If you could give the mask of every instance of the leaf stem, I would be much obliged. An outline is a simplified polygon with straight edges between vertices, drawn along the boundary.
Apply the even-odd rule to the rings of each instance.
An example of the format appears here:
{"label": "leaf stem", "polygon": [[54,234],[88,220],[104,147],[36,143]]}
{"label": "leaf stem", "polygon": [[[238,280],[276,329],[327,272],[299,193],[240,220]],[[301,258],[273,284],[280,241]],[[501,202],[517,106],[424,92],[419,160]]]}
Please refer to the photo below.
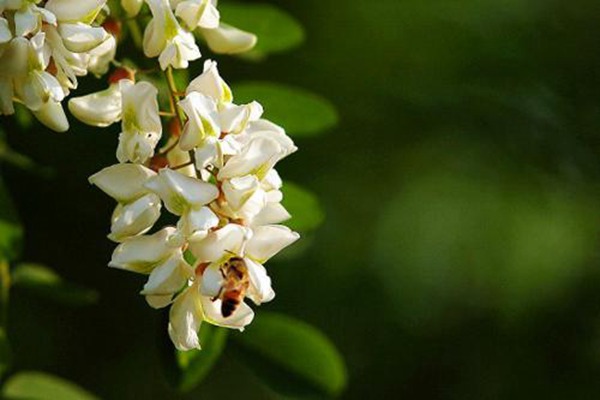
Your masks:
{"label": "leaf stem", "polygon": [[[173,74],[173,70],[170,65],[165,72],[166,77],[168,85],[170,92],[170,102],[173,109],[179,120],[182,130],[185,125],[185,117],[181,109],[178,104],[180,97],[180,93],[177,88]],[[190,163],[195,165],[195,154],[193,150],[191,150],[187,153],[189,153],[190,159]],[[195,167],[196,176],[200,178],[199,172]]]}
{"label": "leaf stem", "polygon": [[143,36],[140,28],[136,19],[128,19],[126,23],[127,26],[131,35],[133,41],[135,45],[138,49],[142,49],[143,47]]}

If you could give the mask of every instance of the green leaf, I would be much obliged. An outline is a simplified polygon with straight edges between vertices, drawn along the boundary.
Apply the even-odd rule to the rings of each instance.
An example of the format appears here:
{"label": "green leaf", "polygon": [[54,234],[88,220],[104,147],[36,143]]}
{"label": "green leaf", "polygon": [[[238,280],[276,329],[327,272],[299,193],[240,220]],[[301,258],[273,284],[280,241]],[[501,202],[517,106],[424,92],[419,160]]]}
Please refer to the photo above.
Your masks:
{"label": "green leaf", "polygon": [[56,272],[49,268],[41,265],[28,263],[24,263],[16,266],[12,272],[13,286],[22,288],[64,304],[71,305],[88,305],[96,302],[98,298],[97,292],[93,290],[69,282],[65,282]]}
{"label": "green leaf", "polygon": [[18,168],[34,173],[43,177],[48,177],[52,175],[53,171],[49,168],[40,166],[34,161],[31,158],[12,149],[6,141],[6,136],[4,131],[0,127],[0,162],[4,162]]}
{"label": "green leaf", "polygon": [[12,355],[9,342],[5,330],[2,328],[0,328],[0,380],[10,367],[12,362]]}
{"label": "green leaf", "polygon": [[304,31],[301,24],[294,18],[282,10],[272,5],[266,4],[253,4],[229,3],[219,4],[219,10],[223,21],[238,28],[252,33],[256,35],[258,39],[256,46],[249,53],[245,53],[244,56],[252,59],[262,59],[268,54],[286,51],[298,46],[304,41],[305,37]]}
{"label": "green leaf", "polygon": [[325,217],[324,212],[321,207],[316,196],[314,194],[298,185],[286,180],[282,189],[284,196],[282,203],[292,216],[290,220],[285,223],[294,230],[304,233],[314,230],[321,225]]}
{"label": "green leaf", "polygon": [[306,90],[285,85],[268,82],[256,82],[246,82],[234,85],[233,92],[237,103],[246,103],[257,99],[265,108],[265,118],[269,119],[278,124],[282,125],[291,136],[304,137],[314,136],[335,126],[339,120],[335,107],[327,100],[318,95]]}
{"label": "green leaf", "polygon": [[222,354],[226,343],[227,335],[227,330],[223,328],[218,328],[206,323],[200,328],[200,342],[203,350],[179,351],[175,349],[170,341],[164,345],[168,346],[167,351],[166,367],[169,381],[178,389],[183,392],[187,392],[193,389],[201,383],[211,370]]}
{"label": "green leaf", "polygon": [[306,395],[335,396],[341,393],[347,383],[347,375],[344,363],[340,355],[332,343],[317,329],[303,322],[280,314],[262,312],[243,333],[233,336],[235,345],[236,354],[262,379],[272,388],[286,395]]}
{"label": "green leaf", "polygon": [[10,261],[16,259],[19,255],[22,249],[23,231],[13,203],[1,177],[0,178],[0,259],[5,259]]}
{"label": "green leaf", "polygon": [[34,118],[30,111],[24,106],[20,104],[16,103],[15,112],[15,118],[18,126],[23,130],[27,130],[32,127],[34,122]]}
{"label": "green leaf", "polygon": [[96,397],[78,386],[64,379],[41,372],[22,372],[10,378],[6,383],[2,391],[2,398],[12,400],[96,400]]}

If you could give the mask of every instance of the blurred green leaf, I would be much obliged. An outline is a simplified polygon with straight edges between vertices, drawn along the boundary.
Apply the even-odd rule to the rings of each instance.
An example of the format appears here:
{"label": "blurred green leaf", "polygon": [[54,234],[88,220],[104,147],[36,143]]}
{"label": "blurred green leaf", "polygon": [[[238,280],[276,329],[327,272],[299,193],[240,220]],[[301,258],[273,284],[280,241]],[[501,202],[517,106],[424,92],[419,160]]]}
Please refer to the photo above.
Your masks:
{"label": "blurred green leaf", "polygon": [[64,304],[71,305],[88,305],[96,302],[98,298],[97,292],[79,285],[64,281],[56,272],[46,266],[28,263],[18,264],[13,270],[12,275],[14,287],[22,288]]}
{"label": "blurred green leaf", "polygon": [[200,342],[203,350],[179,351],[175,349],[170,341],[166,345],[168,347],[166,365],[168,377],[173,385],[183,392],[187,392],[193,389],[201,383],[211,370],[222,354],[226,343],[227,335],[227,330],[222,328],[218,328],[208,324],[203,324],[200,330]]}
{"label": "blurred green leaf", "polygon": [[245,332],[234,336],[236,354],[262,379],[272,388],[286,395],[300,395],[335,396],[341,393],[346,385],[347,379],[346,369],[342,358],[332,343],[317,329],[301,321],[279,314],[274,313],[262,312]]}
{"label": "blurred green leaf", "polygon": [[300,137],[314,136],[331,128],[338,123],[338,115],[336,109],[329,101],[314,93],[302,89],[276,83],[252,81],[234,85],[233,90],[236,101],[240,103],[246,103],[255,100],[259,101],[265,108],[265,117],[278,124],[282,125],[291,136]]}
{"label": "blurred green leaf", "polygon": [[12,360],[12,356],[10,346],[5,330],[2,328],[0,328],[0,380],[10,367]]}
{"label": "blurred green leaf", "polygon": [[302,187],[292,182],[286,181],[282,189],[284,196],[282,203],[292,216],[290,220],[286,221],[286,225],[295,230],[303,233],[311,231],[319,227],[322,223],[325,217],[324,212],[319,203],[317,198],[313,193]]}
{"label": "blurred green leaf", "polygon": [[34,118],[31,112],[24,106],[18,103],[15,103],[16,107],[15,108],[15,113],[14,115],[18,125],[22,130],[28,130],[33,126]]}
{"label": "blurred green leaf", "polygon": [[305,37],[304,31],[300,23],[286,12],[272,5],[266,4],[249,4],[235,3],[227,2],[229,3],[219,4],[219,10],[223,21],[236,27],[254,34],[258,37],[258,42],[251,52],[243,54],[244,56],[253,59],[259,59],[264,58],[267,54],[281,52],[294,48],[303,42]]}
{"label": "blurred green leaf", "polygon": [[18,257],[22,249],[23,231],[13,203],[1,177],[0,178],[0,259],[14,260]]}
{"label": "blurred green leaf", "polygon": [[51,170],[45,167],[42,167],[36,164],[31,158],[16,151],[9,146],[6,140],[4,131],[0,127],[0,162],[4,162],[18,168],[36,173],[43,176],[47,176],[51,174]]}
{"label": "blurred green leaf", "polygon": [[388,318],[396,317],[398,322],[410,329],[430,333],[444,330],[472,314],[484,310],[509,323],[515,323],[546,307],[562,304],[576,286],[597,248],[600,216],[597,210],[597,196],[588,188],[515,167],[495,148],[462,143],[456,139],[451,146],[445,141],[428,143],[398,155],[399,165],[411,172],[402,179],[402,189],[388,195],[388,205],[384,207],[372,257],[374,271],[380,276],[383,292],[389,296],[390,304]]}
{"label": "blurred green leaf", "polygon": [[2,391],[2,398],[12,400],[96,400],[96,397],[78,386],[64,379],[41,372],[22,372],[11,377],[6,383]]}

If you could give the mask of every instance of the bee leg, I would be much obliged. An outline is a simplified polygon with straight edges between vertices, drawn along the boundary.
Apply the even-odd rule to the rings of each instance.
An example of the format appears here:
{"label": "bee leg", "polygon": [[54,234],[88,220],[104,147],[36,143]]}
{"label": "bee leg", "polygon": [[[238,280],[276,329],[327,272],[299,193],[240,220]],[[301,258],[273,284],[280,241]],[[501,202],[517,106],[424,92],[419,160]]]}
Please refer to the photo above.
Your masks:
{"label": "bee leg", "polygon": [[213,302],[217,300],[221,295],[223,290],[223,288],[222,286],[219,290],[219,291],[216,296],[212,297],[211,300]]}

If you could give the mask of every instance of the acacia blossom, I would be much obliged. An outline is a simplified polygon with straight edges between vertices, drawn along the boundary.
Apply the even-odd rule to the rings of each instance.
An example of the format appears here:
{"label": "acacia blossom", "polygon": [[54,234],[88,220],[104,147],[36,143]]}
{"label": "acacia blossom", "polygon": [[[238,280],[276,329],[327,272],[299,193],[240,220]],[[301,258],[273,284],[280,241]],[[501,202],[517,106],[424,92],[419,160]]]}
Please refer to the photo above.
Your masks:
{"label": "acacia blossom", "polygon": [[[13,114],[15,101],[24,104],[40,121],[56,131],[66,131],[69,125],[61,103],[78,85],[78,78],[87,74],[104,75],[114,66],[107,88],[98,92],[70,98],[67,107],[77,119],[96,128],[120,123],[115,163],[90,176],[89,181],[116,201],[107,237],[116,245],[108,266],[147,275],[147,280],[140,292],[152,308],[169,308],[169,322],[166,330],[178,350],[200,349],[199,331],[203,323],[242,330],[255,318],[251,303],[257,306],[272,300],[276,295],[264,263],[298,239],[300,235],[281,224],[291,217],[281,202],[283,182],[275,168],[277,163],[298,149],[283,128],[263,118],[263,107],[258,101],[237,105],[231,89],[221,76],[216,61],[205,60],[203,72],[179,90],[175,85],[174,70],[187,68],[202,56],[194,38],[199,35],[215,53],[236,53],[252,49],[257,37],[221,22],[217,0],[121,0],[118,15],[127,15],[139,31],[138,50],[145,58],[156,58],[159,72],[167,82],[168,92],[151,76],[154,72],[136,75],[137,67],[126,66],[115,58],[119,28],[107,23],[110,13],[105,0],[0,0],[0,114]],[[147,24],[139,28],[137,16],[140,12]],[[166,95],[170,110],[163,110]],[[158,221],[165,221],[166,226],[157,226]]]}
{"label": "acacia blossom", "polygon": [[[160,150],[155,133],[161,131],[155,88],[148,82],[134,82],[125,78],[102,92],[72,99],[69,108],[87,124],[102,126],[121,120],[123,126],[117,156],[119,163],[106,168],[90,177],[91,182],[117,201],[108,238],[118,243],[108,266],[148,275],[148,279],[141,292],[152,308],[170,307],[168,333],[175,346],[182,351],[201,347],[198,334],[203,323],[242,330],[254,319],[254,310],[243,300],[248,299],[256,305],[273,300],[275,294],[264,263],[300,237],[281,223],[291,216],[281,204],[283,182],[274,167],[281,160],[296,150],[294,143],[280,126],[262,118],[263,108],[259,103],[234,104],[232,91],[220,75],[215,61],[207,60],[202,74],[190,82],[183,97],[176,104],[186,117],[180,133],[171,136]],[[175,217],[177,222],[150,233],[163,210]],[[133,97],[142,101],[127,101],[128,91],[137,88],[143,92]]]}
{"label": "acacia blossom", "polygon": [[0,2],[0,62],[3,67],[0,71],[0,114],[7,115],[14,114],[14,101],[24,104],[43,124],[56,131],[67,131],[69,124],[60,102],[73,90],[77,88],[77,78],[90,72],[100,74],[105,73],[115,53],[116,39],[98,24],[98,20],[106,8],[106,0],[83,0],[75,2],[67,0],[11,0]]}

